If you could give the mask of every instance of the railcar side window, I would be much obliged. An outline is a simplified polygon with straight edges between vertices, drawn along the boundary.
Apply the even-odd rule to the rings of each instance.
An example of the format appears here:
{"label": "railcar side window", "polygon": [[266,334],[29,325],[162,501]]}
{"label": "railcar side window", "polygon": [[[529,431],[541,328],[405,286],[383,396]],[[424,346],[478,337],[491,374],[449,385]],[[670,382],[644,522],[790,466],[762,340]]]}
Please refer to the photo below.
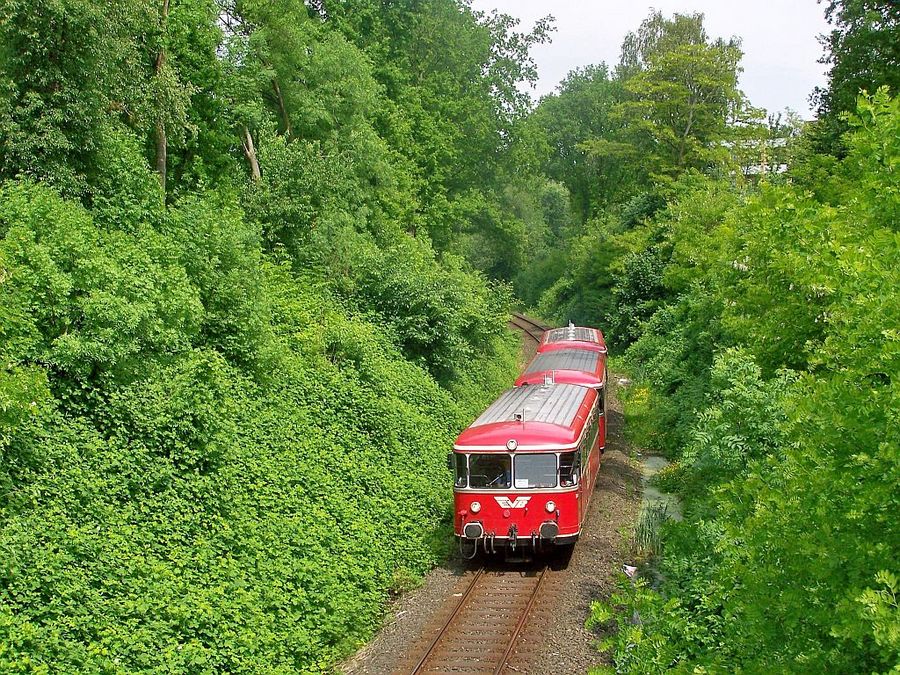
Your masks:
{"label": "railcar side window", "polygon": [[515,456],[515,488],[549,488],[556,487],[557,473],[557,457],[553,452],[544,454],[523,454]]}
{"label": "railcar side window", "polygon": [[570,487],[577,484],[580,473],[580,452],[569,452],[560,454],[559,462],[560,484],[561,487]]}
{"label": "railcar side window", "polygon": [[466,486],[468,477],[467,464],[467,457],[463,454],[455,454],[455,472],[456,476],[455,481],[455,487],[459,487],[461,488]]}
{"label": "railcar side window", "polygon": [[510,456],[506,454],[470,454],[469,459],[469,488],[486,488],[509,489],[511,485],[511,465]]}

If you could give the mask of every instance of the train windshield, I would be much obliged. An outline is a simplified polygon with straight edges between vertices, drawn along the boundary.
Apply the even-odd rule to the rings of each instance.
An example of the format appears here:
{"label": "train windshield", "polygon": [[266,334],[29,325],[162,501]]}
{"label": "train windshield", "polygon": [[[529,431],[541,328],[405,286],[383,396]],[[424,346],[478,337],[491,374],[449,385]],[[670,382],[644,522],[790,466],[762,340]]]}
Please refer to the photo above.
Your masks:
{"label": "train windshield", "polygon": [[557,455],[550,453],[545,454],[523,454],[515,456],[515,488],[549,488],[556,487],[557,477]]}
{"label": "train windshield", "polygon": [[469,458],[469,488],[486,488],[509,489],[511,485],[511,465],[510,456],[506,454],[471,454]]}
{"label": "train windshield", "polygon": [[580,452],[568,452],[560,454],[559,464],[560,482],[560,487],[569,487],[577,485],[581,467]]}
{"label": "train windshield", "polygon": [[467,481],[467,456],[464,454],[455,454],[455,487],[466,487]]}

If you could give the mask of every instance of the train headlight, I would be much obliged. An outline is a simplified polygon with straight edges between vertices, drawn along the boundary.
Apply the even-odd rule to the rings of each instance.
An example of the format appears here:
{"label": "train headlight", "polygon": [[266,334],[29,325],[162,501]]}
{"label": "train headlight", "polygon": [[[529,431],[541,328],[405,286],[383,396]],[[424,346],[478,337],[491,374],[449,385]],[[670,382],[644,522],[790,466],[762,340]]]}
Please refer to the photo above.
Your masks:
{"label": "train headlight", "polygon": [[550,500],[551,501],[546,502],[545,508],[548,513],[553,513],[556,509],[556,505],[554,501]]}
{"label": "train headlight", "polygon": [[481,504],[477,501],[473,501],[470,505],[470,509],[472,513],[476,513],[480,512],[481,508]]}

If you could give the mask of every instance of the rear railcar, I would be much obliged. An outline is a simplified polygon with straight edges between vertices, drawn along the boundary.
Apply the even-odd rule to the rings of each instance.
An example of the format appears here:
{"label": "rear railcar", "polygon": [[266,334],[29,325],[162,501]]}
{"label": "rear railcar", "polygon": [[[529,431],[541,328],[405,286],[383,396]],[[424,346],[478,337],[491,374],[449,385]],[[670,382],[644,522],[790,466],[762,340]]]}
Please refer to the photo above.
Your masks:
{"label": "rear railcar", "polygon": [[605,354],[607,349],[604,337],[600,330],[588,327],[570,325],[565,327],[550,329],[544,332],[537,351],[541,353],[565,349],[582,349],[590,351],[594,351]]}

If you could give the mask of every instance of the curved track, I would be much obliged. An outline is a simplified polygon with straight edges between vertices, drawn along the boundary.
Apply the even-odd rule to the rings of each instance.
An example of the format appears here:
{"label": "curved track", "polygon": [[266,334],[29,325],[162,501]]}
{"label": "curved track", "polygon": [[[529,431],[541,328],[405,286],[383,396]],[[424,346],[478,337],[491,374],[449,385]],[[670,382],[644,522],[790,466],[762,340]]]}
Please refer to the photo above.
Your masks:
{"label": "curved track", "polygon": [[539,344],[542,338],[543,332],[549,328],[547,326],[523,314],[517,312],[513,313],[509,323],[514,328],[521,331],[531,339]]}
{"label": "curved track", "polygon": [[479,569],[474,575],[455,608],[412,669],[412,674],[464,672],[500,674],[506,670],[510,659],[547,577],[552,574],[548,565],[532,570],[507,571]]}

